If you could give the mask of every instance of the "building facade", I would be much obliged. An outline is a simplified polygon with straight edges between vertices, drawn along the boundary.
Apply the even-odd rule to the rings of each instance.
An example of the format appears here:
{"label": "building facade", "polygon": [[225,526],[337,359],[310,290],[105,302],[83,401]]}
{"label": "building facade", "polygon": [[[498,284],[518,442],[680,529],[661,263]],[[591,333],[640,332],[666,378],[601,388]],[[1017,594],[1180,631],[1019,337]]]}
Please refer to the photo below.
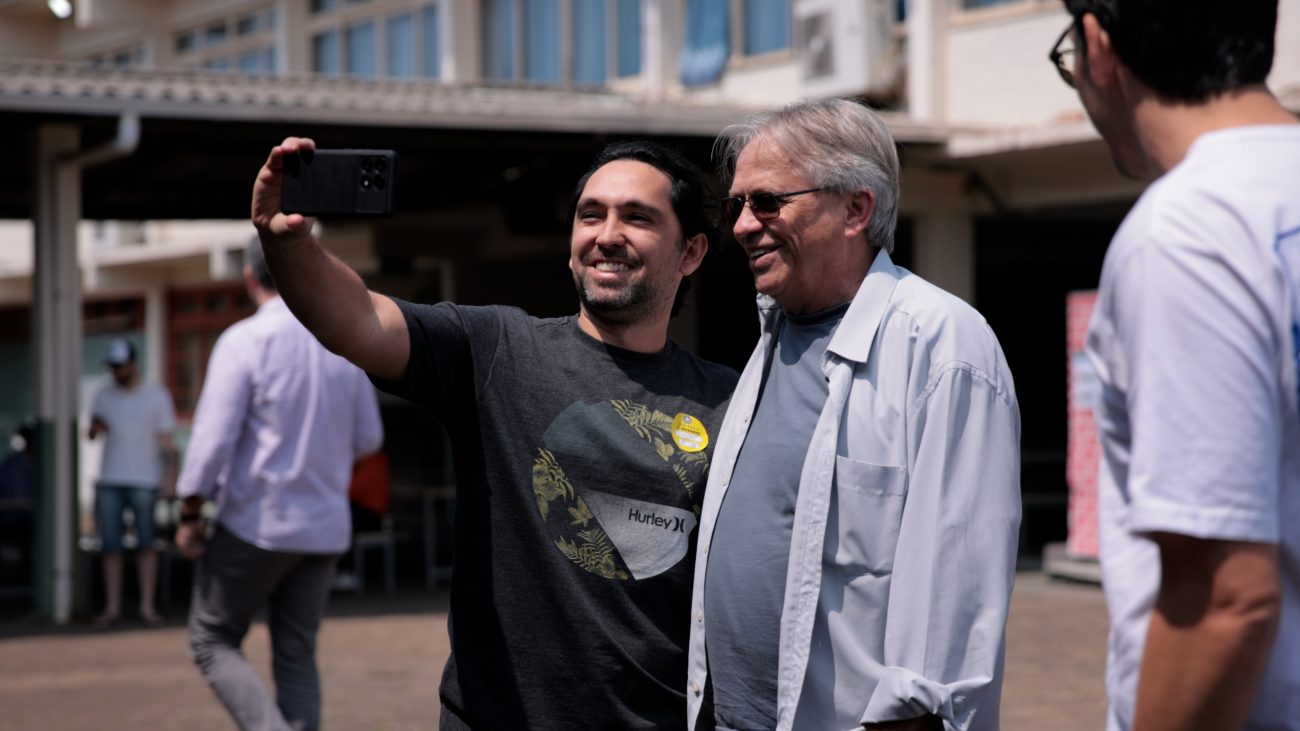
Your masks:
{"label": "building facade", "polygon": [[[61,238],[76,242],[63,266],[85,300],[61,316],[86,338],[71,349],[81,413],[97,378],[100,340],[125,332],[137,340],[148,374],[171,387],[182,419],[191,412],[212,342],[223,328],[249,311],[238,282],[251,177],[270,146],[288,133],[314,135],[324,146],[391,147],[399,152],[399,216],[384,222],[322,224],[328,243],[378,290],[413,299],[513,303],[545,316],[575,309],[564,268],[570,188],[592,152],[609,139],[642,135],[668,140],[707,166],[713,135],[745,113],[807,97],[856,96],[879,108],[898,138],[904,167],[898,260],[979,307],[999,334],[1016,377],[1024,420],[1025,549],[1064,537],[1066,481],[1066,293],[1095,287],[1107,240],[1142,188],[1118,176],[1071,89],[1062,84],[1046,53],[1070,19],[1056,0],[0,0],[0,131],[12,153],[0,157],[0,301],[7,325],[0,330],[6,385],[40,378],[41,298],[41,267],[53,266],[41,233],[74,219]],[[756,335],[751,285],[741,257],[723,247],[697,277],[693,302],[673,326],[673,336],[702,355],[740,366]],[[1300,0],[1281,0],[1278,47],[1270,86],[1292,110],[1300,110]],[[397,479],[416,485],[446,479],[445,466],[415,439],[390,443]],[[0,428],[42,415],[42,389],[0,386]],[[424,423],[398,403],[384,402],[389,427]],[[87,496],[97,458],[81,444],[80,495]],[[46,187],[39,170],[58,169]]]}

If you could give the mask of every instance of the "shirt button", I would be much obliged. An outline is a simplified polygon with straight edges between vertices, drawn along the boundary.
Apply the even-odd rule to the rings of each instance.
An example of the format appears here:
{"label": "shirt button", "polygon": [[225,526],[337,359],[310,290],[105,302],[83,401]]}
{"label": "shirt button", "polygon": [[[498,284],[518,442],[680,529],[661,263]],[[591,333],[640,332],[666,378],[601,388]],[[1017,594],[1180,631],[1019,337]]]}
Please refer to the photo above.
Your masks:
{"label": "shirt button", "polygon": [[703,622],[704,618],[703,611],[698,611],[696,617],[697,622]]}
{"label": "shirt button", "polygon": [[721,487],[725,488],[729,485],[729,480],[725,479],[721,482]]}
{"label": "shirt button", "polygon": [[700,686],[698,682],[693,681],[691,684],[691,688],[694,693],[698,696],[701,692]]}
{"label": "shirt button", "polygon": [[701,546],[700,550],[705,553],[707,553],[709,545],[707,541],[706,541],[701,544]]}

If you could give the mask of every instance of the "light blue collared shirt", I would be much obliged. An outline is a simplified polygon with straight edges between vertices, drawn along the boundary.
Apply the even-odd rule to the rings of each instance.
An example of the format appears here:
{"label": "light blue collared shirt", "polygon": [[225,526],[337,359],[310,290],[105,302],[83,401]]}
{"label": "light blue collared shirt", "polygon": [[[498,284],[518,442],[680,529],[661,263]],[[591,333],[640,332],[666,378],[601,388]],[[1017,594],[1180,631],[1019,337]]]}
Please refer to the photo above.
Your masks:
{"label": "light blue collared shirt", "polygon": [[349,546],[351,528],[347,492],[354,462],[381,447],[383,434],[373,387],[360,369],[324,348],[295,318],[278,296],[264,303],[254,315],[228,328],[214,345],[177,488],[180,497],[199,495],[218,500],[218,521],[240,539],[267,550],[307,553],[341,553]]}
{"label": "light blue collared shirt", "polygon": [[[1006,619],[1013,582],[1020,515],[1018,408],[1011,376],[997,340],[981,316],[965,303],[899,267],[881,249],[827,349],[823,365],[830,393],[814,432],[800,479],[780,630],[777,729],[857,729],[863,724],[939,714],[948,729],[997,730]],[[758,399],[762,376],[782,314],[772,299],[759,297],[762,337],[740,380],[721,429],[703,505],[693,593],[687,686],[689,721],[694,729],[707,679],[704,591],[714,525]]]}

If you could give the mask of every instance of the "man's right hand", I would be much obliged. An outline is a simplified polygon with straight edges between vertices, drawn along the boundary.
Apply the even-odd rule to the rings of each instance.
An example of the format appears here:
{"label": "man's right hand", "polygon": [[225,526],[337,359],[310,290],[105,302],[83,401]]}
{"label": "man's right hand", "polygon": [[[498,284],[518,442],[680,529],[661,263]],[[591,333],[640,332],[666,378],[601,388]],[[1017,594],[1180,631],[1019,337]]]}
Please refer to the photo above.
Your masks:
{"label": "man's right hand", "polygon": [[206,528],[206,521],[201,520],[191,523],[182,523],[176,528],[175,541],[178,549],[185,558],[193,560],[202,556],[204,552],[204,540]]}
{"label": "man's right hand", "polygon": [[281,212],[284,163],[286,156],[301,155],[310,156],[315,150],[314,141],[308,138],[289,137],[272,149],[266,162],[258,173],[254,186],[251,213],[252,221],[263,241],[288,239],[311,235],[313,220],[300,214],[285,214]]}

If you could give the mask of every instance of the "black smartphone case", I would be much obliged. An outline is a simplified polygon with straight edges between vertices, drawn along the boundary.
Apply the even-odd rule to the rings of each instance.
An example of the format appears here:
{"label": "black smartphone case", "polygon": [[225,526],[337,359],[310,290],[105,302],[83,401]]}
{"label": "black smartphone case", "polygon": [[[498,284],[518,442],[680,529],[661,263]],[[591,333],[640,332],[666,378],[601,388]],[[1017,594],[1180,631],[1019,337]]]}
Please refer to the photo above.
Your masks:
{"label": "black smartphone case", "polygon": [[297,213],[319,217],[384,217],[392,215],[394,186],[397,157],[395,151],[378,149],[319,149],[307,155],[292,155],[285,158],[281,210],[286,213]]}

